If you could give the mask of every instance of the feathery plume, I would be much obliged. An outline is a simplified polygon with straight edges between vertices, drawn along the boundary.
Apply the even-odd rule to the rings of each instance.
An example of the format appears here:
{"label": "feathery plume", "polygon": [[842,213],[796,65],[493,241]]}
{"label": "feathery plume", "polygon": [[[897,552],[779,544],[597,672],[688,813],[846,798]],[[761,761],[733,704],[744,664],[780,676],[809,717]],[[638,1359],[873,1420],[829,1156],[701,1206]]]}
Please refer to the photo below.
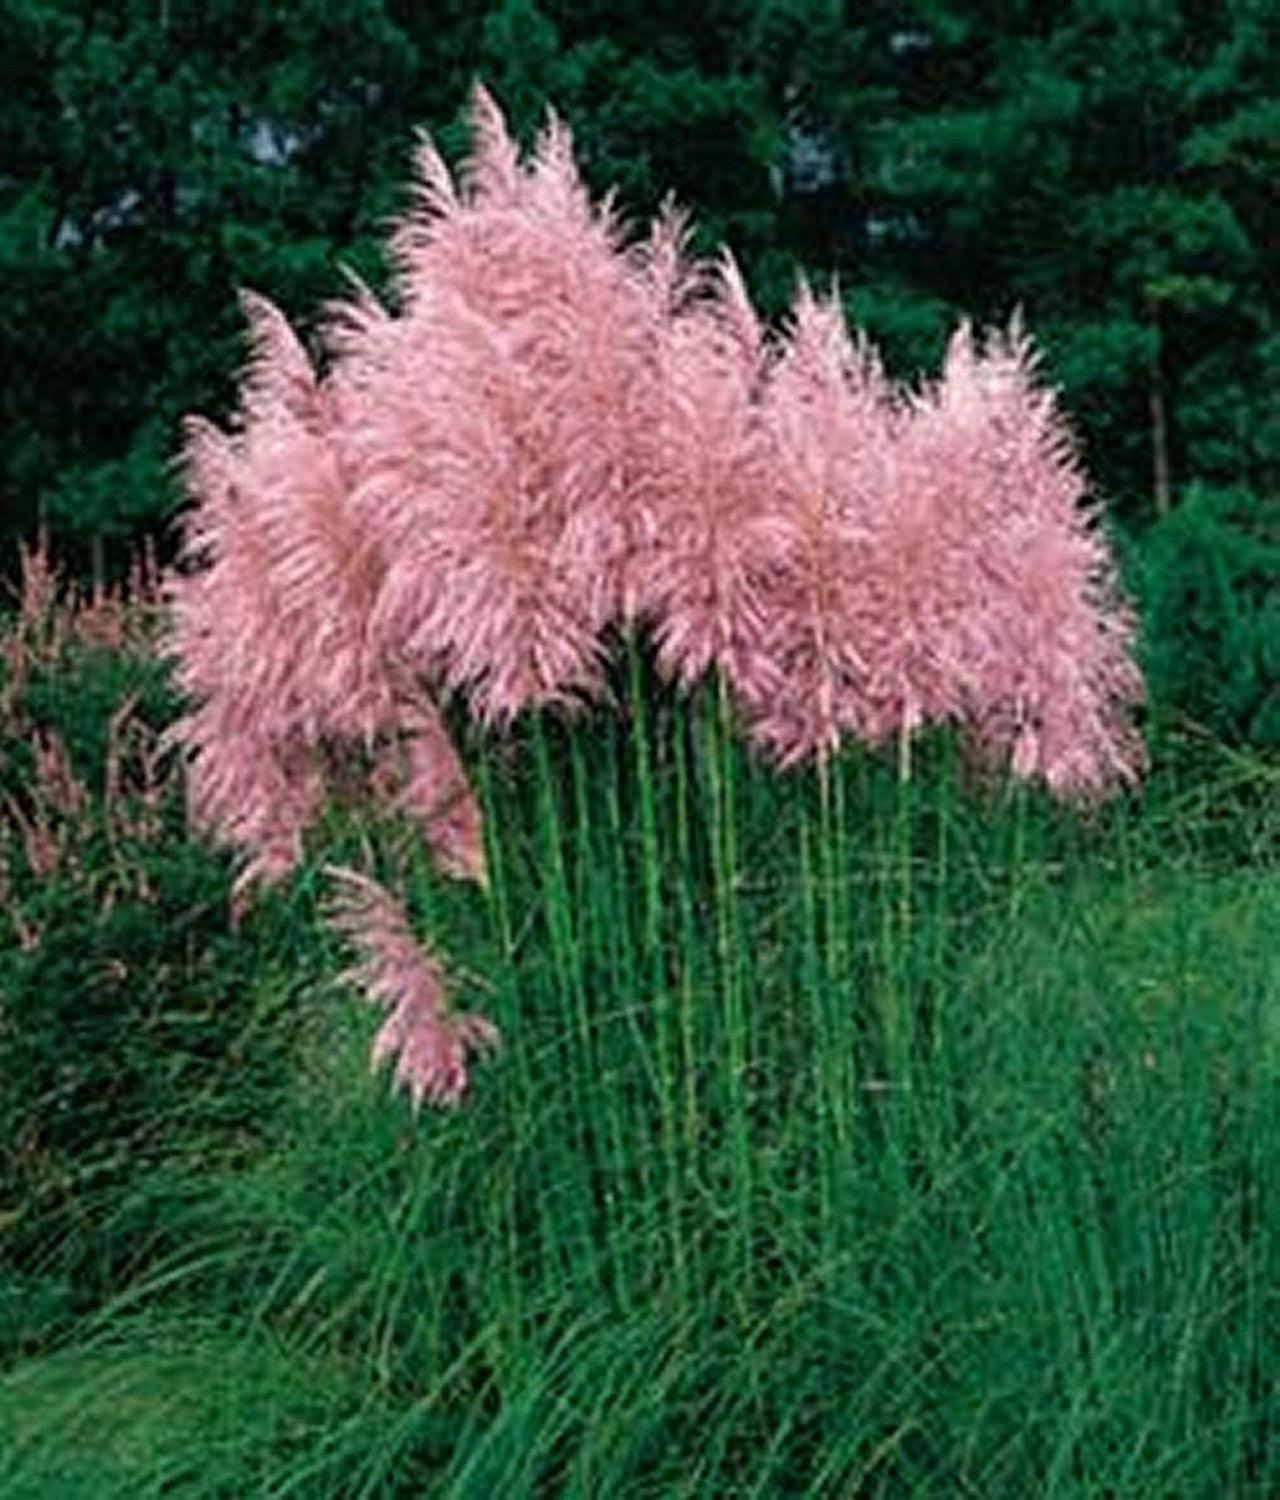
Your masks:
{"label": "feathery plume", "polygon": [[901,620],[881,621],[885,578],[877,573],[877,530],[894,482],[892,458],[894,415],[884,375],[868,344],[851,339],[835,293],[821,301],[801,282],[785,336],[761,390],[760,405],[769,447],[775,553],[770,586],[764,597],[761,643],[745,670],[729,676],[746,707],[752,738],[784,767],[812,758],[824,763],[848,732],[875,739],[888,728],[872,694],[884,665],[875,652],[881,630],[892,633]]}
{"label": "feathery plume", "polygon": [[631,435],[638,542],[630,554],[623,597],[629,611],[653,625],[659,667],[689,689],[713,666],[739,684],[750,680],[762,660],[765,601],[774,573],[781,521],[773,499],[771,454],[755,398],[769,358],[765,334],[747,299],[737,267],[727,252],[713,268],[685,262],[683,221],[669,212],[656,227],[641,261],[657,306],[652,376]]}
{"label": "feathery plume", "polygon": [[552,115],[528,164],[520,164],[494,101],[478,89],[471,108],[478,132],[459,190],[446,191],[436,155],[419,153],[425,179],[413,210],[392,239],[405,311],[392,330],[382,328],[356,364],[362,415],[352,503],[361,515],[375,516],[391,561],[372,619],[379,639],[436,671],[448,690],[463,692],[482,720],[504,724],[526,706],[571,702],[600,690],[604,630],[616,611],[623,558],[631,540],[626,526],[628,413],[648,372],[642,353],[647,330],[640,284],[620,250],[620,232],[608,205],[593,206],[576,172],[568,132]]}
{"label": "feathery plume", "polygon": [[251,354],[241,386],[241,411],[246,421],[269,420],[282,411],[299,423],[308,424],[318,421],[320,399],[312,364],[284,314],[266,298],[248,288],[239,291],[240,307],[248,325]]}
{"label": "feathery plume", "polygon": [[349,941],[361,957],[339,980],[353,983],[388,1012],[374,1039],[370,1063],[375,1070],[388,1058],[395,1058],[394,1085],[408,1089],[415,1111],[425,1097],[437,1105],[457,1104],[466,1088],[468,1051],[497,1047],[500,1038],[496,1028],[481,1015],[449,1012],[442,965],[415,940],[404,907],[372,878],[345,867],[325,867],[338,886],[327,913],[330,926]]}
{"label": "feathery plume", "polygon": [[968,722],[973,740],[985,755],[1007,762],[1018,777],[1041,779],[1054,794],[1090,800],[1139,775],[1145,756],[1132,713],[1143,697],[1143,681],[1133,658],[1134,617],[1122,594],[1096,510],[1087,504],[1087,484],[1070,429],[1058,408],[1054,392],[1036,383],[1037,355],[1017,317],[1004,334],[990,333],[980,352],[967,324],[952,339],[942,380],[932,393],[924,425],[936,431],[929,466],[968,543],[969,625],[965,640]]}
{"label": "feathery plume", "polygon": [[[300,858],[303,834],[323,803],[325,785],[317,753],[325,743],[372,742],[397,726],[404,694],[369,625],[386,568],[376,527],[350,506],[348,438],[353,392],[341,381],[321,386],[286,321],[267,301],[246,295],[253,349],[238,417],[227,433],[198,418],[188,419],[185,458],[187,486],[197,504],[184,538],[184,560],[195,569],[173,575],[166,586],[171,619],[164,650],[175,661],[177,684],[194,706],[166,732],[165,746],[182,748],[189,762],[188,795],[191,820],[247,853],[247,863],[235,887],[238,901],[255,881],[270,882],[288,873]],[[477,841],[466,846],[464,814],[460,825],[431,824],[449,848],[443,862],[454,872],[478,873],[478,814],[471,820]]]}

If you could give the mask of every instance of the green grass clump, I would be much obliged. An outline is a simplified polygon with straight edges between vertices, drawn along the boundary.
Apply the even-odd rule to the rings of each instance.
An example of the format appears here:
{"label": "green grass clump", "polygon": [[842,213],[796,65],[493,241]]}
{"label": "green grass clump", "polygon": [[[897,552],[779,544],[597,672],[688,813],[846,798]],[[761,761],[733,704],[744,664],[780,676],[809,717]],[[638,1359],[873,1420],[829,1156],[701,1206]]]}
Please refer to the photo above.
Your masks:
{"label": "green grass clump", "polygon": [[160,732],[176,710],[174,693],[151,649],[157,617],[154,589],[141,580],[128,598],[115,591],[86,598],[60,584],[42,549],[24,557],[24,590],[15,607],[0,608],[0,1359],[40,1350],[153,1258],[165,1235],[158,1183],[181,1176],[188,1192],[214,1159],[243,1159],[262,1137],[287,1075],[298,992],[315,978],[303,929],[276,899],[236,933],[228,922],[228,861],[187,839],[181,767],[159,753]]}
{"label": "green grass clump", "polygon": [[[1143,801],[1077,820],[1020,795],[962,785],[951,745],[918,745],[907,784],[896,766],[850,755],[826,781],[772,776],[743,755],[714,693],[685,705],[636,679],[616,716],[530,720],[507,747],[471,747],[490,838],[488,894],[413,869],[411,900],[423,938],[446,957],[458,1003],[491,1016],[505,1037],[457,1112],[411,1115],[366,1068],[374,1014],[331,985],[292,995],[283,970],[262,981],[262,1030],[245,1045],[284,1047],[278,1087],[219,1073],[221,1107],[257,1111],[264,1124],[241,1156],[172,1151],[48,1236],[115,1266],[114,1279],[48,1338],[0,1346],[0,1492],[6,1496],[717,1496],[1266,1494],[1280,1491],[1280,1180],[1280,912],[1271,767],[1236,756],[1199,764],[1194,784],[1161,772]],[[153,1098],[155,1138],[191,1143],[192,1102]],[[337,964],[316,925],[291,937],[309,973]],[[391,848],[383,833],[337,831],[336,855]]]}

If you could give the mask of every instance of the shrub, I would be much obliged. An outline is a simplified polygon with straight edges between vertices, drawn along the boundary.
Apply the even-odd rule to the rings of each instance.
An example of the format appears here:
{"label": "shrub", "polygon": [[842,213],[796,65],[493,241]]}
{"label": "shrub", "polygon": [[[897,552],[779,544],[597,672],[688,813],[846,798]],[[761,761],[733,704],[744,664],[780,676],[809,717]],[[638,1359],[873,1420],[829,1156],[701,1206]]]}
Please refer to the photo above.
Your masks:
{"label": "shrub", "polygon": [[186,838],[180,765],[161,754],[160,733],[176,711],[172,689],[152,647],[161,613],[153,567],[140,563],[128,588],[87,596],[60,586],[45,545],[23,552],[19,607],[0,615],[0,1206],[8,1218],[5,1256],[12,1268],[49,1254],[55,1224],[68,1235],[66,1254],[77,1255],[89,1244],[87,1205],[113,1202],[142,1167],[178,1147],[171,1125],[180,1114],[205,1148],[250,1140],[263,1125],[250,1104],[238,1118],[206,1086],[217,1069],[236,1066],[249,1080],[274,1066],[269,1050],[235,1062],[236,1047],[261,996],[269,948],[230,931],[225,894],[226,864]]}

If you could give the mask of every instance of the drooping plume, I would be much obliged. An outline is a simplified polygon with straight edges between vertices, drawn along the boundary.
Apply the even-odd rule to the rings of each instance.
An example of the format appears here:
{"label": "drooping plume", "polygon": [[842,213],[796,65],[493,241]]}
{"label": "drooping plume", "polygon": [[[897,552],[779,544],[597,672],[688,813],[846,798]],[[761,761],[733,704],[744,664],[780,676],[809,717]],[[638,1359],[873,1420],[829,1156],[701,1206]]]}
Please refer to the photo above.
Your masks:
{"label": "drooping plume", "polygon": [[337,884],[327,915],[330,925],[356,948],[360,960],[338,981],[354,983],[373,1002],[382,1006],[387,1014],[373,1042],[371,1061],[374,1070],[386,1059],[395,1058],[394,1084],[408,1090],[415,1110],[425,1098],[438,1105],[457,1104],[466,1088],[468,1052],[496,1047],[500,1037],[494,1025],[482,1016],[450,1011],[442,965],[415,940],[404,906],[372,878],[347,868],[330,866],[327,871]]}
{"label": "drooping plume", "polygon": [[165,743],[182,747],[188,758],[188,795],[193,824],[214,832],[247,855],[236,896],[257,880],[272,881],[292,870],[300,858],[303,833],[324,803],[321,745],[372,741],[398,726],[402,700],[392,663],[374,643],[368,622],[385,570],[379,537],[350,506],[342,388],[318,383],[305,352],[280,313],[261,297],[245,295],[253,349],[237,418],[227,433],[200,419],[189,419],[184,457],[188,489],[197,503],[184,536],[185,571],[167,582],[170,622],[166,650],[176,663],[175,679],[192,706],[169,730]]}
{"label": "drooping plume", "polygon": [[185,561],[195,569],[169,579],[170,628],[166,649],[175,661],[177,683],[193,706],[165,737],[188,753],[188,796],[192,820],[245,850],[250,859],[239,884],[277,878],[299,858],[302,832],[319,806],[320,788],[309,754],[317,709],[306,684],[306,667],[318,622],[308,611],[303,572],[292,558],[288,535],[296,532],[303,552],[311,520],[302,511],[309,501],[325,507],[334,473],[321,434],[320,398],[308,363],[284,320],[257,297],[244,299],[254,344],[237,423],[228,434],[199,419],[188,419],[184,459],[187,487],[198,504],[184,535]]}
{"label": "drooping plume", "polygon": [[380,746],[373,779],[389,806],[413,818],[424,831],[438,867],[445,873],[486,886],[488,881],[481,814],[440,712],[424,694],[408,698],[397,714],[397,735]]}

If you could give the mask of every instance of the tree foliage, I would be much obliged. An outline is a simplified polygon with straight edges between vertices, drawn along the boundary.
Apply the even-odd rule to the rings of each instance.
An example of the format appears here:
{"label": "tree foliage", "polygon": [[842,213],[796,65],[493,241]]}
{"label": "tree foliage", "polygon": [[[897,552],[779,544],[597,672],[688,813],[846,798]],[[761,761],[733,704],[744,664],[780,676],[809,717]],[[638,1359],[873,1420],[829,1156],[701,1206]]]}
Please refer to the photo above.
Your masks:
{"label": "tree foliage", "polygon": [[1280,135],[1280,35],[1267,0],[1227,0],[1214,7],[1149,0],[1071,0],[1060,6],[968,0],[716,0],[697,8],[660,1],[641,10],[616,0],[440,0],[301,0],[286,9],[251,0],[94,4],[87,0],[0,0],[0,425],[0,536],[47,517],[66,544],[157,528],[178,503],[169,471],[181,412],[229,410],[239,345],[233,294],[247,284],[303,318],[340,291],[343,262],[381,289],[380,228],[398,210],[414,126],[428,127],[450,161],[464,150],[463,101],[477,76],[487,81],[526,146],[551,102],[573,129],[585,178],[594,192],[616,183],[622,216],[643,222],[669,190],[693,210],[705,247],[731,245],[757,304],[774,318],[790,304],[798,267],[821,280],[836,274],[846,311],[879,342],[895,375],[936,370],[958,314],[997,323],[1022,306],[1083,437],[1086,461],[1115,517],[1141,530],[1197,484],[1246,490],[1273,508],[1280,485],[1280,290],[1275,182]]}

